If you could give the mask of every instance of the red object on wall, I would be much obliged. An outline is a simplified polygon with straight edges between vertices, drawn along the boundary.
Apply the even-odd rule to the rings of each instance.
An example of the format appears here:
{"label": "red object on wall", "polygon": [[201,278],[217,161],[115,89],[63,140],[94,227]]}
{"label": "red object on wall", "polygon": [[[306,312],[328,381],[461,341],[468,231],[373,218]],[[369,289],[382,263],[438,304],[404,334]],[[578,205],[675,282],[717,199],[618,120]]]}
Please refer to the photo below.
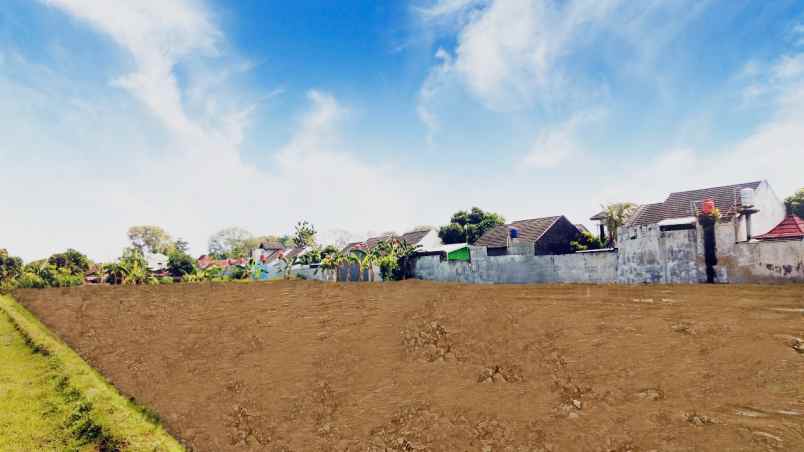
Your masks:
{"label": "red object on wall", "polygon": [[715,203],[713,199],[707,199],[703,201],[702,206],[702,212],[707,215],[709,215],[714,211],[715,207]]}

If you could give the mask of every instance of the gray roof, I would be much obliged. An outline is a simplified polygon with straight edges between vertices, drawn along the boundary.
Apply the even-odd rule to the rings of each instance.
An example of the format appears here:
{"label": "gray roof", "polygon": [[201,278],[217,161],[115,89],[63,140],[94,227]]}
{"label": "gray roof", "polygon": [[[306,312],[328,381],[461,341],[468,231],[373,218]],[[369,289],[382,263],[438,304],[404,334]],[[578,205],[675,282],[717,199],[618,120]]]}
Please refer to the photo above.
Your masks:
{"label": "gray roof", "polygon": [[495,248],[507,246],[508,242],[509,232],[511,228],[516,228],[520,239],[525,241],[536,242],[562,217],[560,216],[547,217],[516,221],[505,225],[499,225],[488,231],[474,244],[477,246],[483,246]]}
{"label": "gray roof", "polygon": [[762,181],[754,181],[745,183],[671,193],[665,201],[661,203],[647,204],[640,206],[627,222],[627,226],[634,226],[654,224],[666,219],[670,219],[697,216],[700,211],[702,202],[707,199],[712,199],[719,210],[721,215],[721,221],[730,221],[736,214],[740,206],[740,189],[749,188],[756,190]]}

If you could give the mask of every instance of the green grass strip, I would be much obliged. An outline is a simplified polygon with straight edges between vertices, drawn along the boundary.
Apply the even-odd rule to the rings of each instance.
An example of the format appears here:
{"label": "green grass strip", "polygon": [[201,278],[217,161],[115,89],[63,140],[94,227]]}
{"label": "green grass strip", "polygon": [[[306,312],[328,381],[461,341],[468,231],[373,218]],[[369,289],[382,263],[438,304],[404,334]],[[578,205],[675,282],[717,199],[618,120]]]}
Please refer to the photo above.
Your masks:
{"label": "green grass strip", "polygon": [[10,297],[0,295],[0,317],[8,317],[0,320],[0,352],[6,360],[0,368],[0,411],[5,411],[0,416],[0,450],[41,450],[160,451],[184,451],[183,447],[162,428],[153,412],[139,406],[122,395],[99,373],[86,363],[81,357],[47,329],[34,315]]}

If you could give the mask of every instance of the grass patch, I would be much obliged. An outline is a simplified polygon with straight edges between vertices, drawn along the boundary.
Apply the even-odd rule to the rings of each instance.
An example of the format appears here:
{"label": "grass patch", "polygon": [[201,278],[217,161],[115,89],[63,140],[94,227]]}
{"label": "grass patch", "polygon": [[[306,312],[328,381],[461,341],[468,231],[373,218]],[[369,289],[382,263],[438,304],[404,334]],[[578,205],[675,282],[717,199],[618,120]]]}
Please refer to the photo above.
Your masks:
{"label": "grass patch", "polygon": [[160,426],[155,413],[136,404],[122,395],[78,355],[51,333],[28,311],[9,297],[0,295],[0,433],[0,450],[141,451],[184,451],[183,447]]}

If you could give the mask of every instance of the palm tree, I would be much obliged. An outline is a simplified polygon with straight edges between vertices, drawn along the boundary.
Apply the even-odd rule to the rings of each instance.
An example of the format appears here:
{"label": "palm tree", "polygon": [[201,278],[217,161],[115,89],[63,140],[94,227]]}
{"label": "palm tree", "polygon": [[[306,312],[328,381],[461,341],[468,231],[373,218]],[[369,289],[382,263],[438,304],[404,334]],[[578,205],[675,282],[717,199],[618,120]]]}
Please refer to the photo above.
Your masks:
{"label": "palm tree", "polygon": [[608,230],[608,236],[609,246],[613,246],[616,244],[617,234],[620,227],[625,224],[625,223],[635,211],[637,207],[634,203],[627,202],[621,203],[614,203],[607,206],[603,206],[603,210],[606,212],[605,225]]}
{"label": "palm tree", "polygon": [[289,257],[283,256],[280,258],[284,265],[283,271],[284,279],[289,280],[291,276],[292,268],[297,262],[297,257],[295,256]]}

